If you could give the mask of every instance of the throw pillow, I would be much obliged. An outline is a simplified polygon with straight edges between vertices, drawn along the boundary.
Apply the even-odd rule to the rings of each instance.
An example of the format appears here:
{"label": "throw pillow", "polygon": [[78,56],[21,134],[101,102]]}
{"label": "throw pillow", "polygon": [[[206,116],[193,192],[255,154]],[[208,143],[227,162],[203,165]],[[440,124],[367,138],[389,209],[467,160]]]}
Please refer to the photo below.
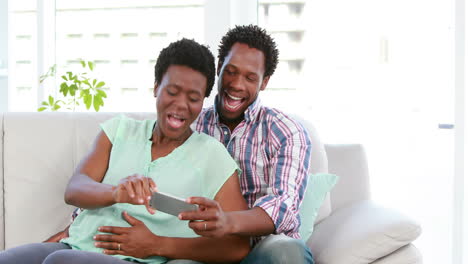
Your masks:
{"label": "throw pillow", "polygon": [[307,241],[313,231],[314,225],[315,220],[318,214],[318,211],[324,200],[327,194],[333,187],[336,183],[339,177],[333,174],[320,173],[309,175],[309,179],[306,191],[304,195],[303,201],[300,207],[300,211],[301,225],[299,229],[299,232],[303,241]]}

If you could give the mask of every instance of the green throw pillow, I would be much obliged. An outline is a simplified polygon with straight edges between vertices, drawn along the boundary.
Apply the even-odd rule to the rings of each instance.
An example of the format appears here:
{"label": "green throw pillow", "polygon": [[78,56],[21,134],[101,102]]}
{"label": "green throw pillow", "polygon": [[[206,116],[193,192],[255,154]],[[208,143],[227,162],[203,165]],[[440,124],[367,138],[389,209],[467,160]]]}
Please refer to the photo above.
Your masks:
{"label": "green throw pillow", "polygon": [[316,218],[318,214],[318,211],[321,206],[322,205],[327,193],[331,190],[338,180],[338,176],[331,174],[321,173],[309,175],[309,179],[306,192],[304,196],[303,201],[300,207],[300,211],[301,225],[299,229],[299,232],[303,241],[307,241],[312,233],[313,232],[314,224]]}

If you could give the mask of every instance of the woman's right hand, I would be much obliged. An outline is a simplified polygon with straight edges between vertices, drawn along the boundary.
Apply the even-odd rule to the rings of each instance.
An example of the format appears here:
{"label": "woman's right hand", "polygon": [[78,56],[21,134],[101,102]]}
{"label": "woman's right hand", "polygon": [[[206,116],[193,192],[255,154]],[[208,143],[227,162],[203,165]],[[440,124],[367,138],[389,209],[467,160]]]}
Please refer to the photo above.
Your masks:
{"label": "woman's right hand", "polygon": [[118,185],[114,189],[112,194],[115,203],[128,203],[136,205],[145,205],[149,213],[154,214],[156,209],[151,208],[149,204],[150,199],[153,192],[157,191],[156,185],[152,179],[144,176],[140,174],[134,174],[120,180]]}

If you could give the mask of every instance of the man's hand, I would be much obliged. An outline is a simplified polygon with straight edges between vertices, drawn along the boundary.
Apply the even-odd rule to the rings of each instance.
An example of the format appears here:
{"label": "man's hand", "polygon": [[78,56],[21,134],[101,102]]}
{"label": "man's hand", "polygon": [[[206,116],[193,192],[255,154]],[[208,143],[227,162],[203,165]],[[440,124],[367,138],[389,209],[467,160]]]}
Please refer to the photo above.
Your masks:
{"label": "man's hand", "polygon": [[103,253],[110,255],[117,255],[115,254],[131,256],[139,258],[145,258],[154,255],[153,250],[158,247],[158,237],[149,230],[143,222],[131,216],[127,212],[123,212],[123,218],[132,226],[130,227],[103,226],[98,229],[100,232],[111,233],[109,234],[99,234],[94,237],[96,247],[104,249]]}
{"label": "man's hand", "polygon": [[145,205],[149,213],[154,214],[155,210],[149,206],[149,200],[150,202],[152,192],[156,191],[157,189],[156,185],[152,179],[139,174],[135,174],[120,180],[118,185],[113,191],[112,195],[115,203],[128,203],[136,205]]}
{"label": "man's hand", "polygon": [[179,214],[179,219],[184,220],[190,220],[189,226],[193,231],[199,235],[207,237],[215,237],[217,238],[232,234],[232,226],[228,216],[222,209],[218,202],[207,198],[201,197],[191,197],[186,200],[189,204],[190,203],[199,205],[199,210],[195,211],[189,211],[183,212]]}
{"label": "man's hand", "polygon": [[57,233],[53,235],[44,241],[42,242],[46,243],[47,242],[58,243],[61,239],[69,237],[68,228],[69,230],[70,225],[64,229],[64,230]]}

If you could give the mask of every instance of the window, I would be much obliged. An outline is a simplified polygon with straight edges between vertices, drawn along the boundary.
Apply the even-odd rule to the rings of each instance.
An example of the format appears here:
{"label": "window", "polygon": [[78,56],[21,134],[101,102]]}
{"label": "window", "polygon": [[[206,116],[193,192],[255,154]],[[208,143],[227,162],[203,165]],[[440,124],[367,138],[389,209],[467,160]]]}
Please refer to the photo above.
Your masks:
{"label": "window", "polygon": [[314,1],[270,0],[259,0],[259,23],[275,36],[280,50],[280,65],[264,95],[265,102],[278,108],[301,113],[313,121],[323,141],[327,143],[360,143],[364,145],[368,155],[373,200],[405,212],[422,224],[423,234],[415,243],[429,263],[449,263],[452,256],[452,219],[453,163],[454,157],[453,130],[439,129],[439,124],[453,123],[454,85],[453,73],[454,57],[454,37],[453,3],[442,0],[429,2],[409,1],[391,1],[387,3],[371,0],[348,1],[344,0]]}
{"label": "window", "polygon": [[[203,43],[205,35],[204,28],[204,1],[196,0],[172,1],[150,1],[144,0],[134,1],[83,1],[75,2],[56,0],[55,19],[55,50],[48,50],[50,56],[56,56],[57,77],[69,70],[80,70],[79,59],[92,61],[97,65],[93,73],[98,80],[106,81],[105,89],[108,95],[102,111],[153,111],[154,107],[152,92],[154,81],[154,65],[160,50],[171,42],[183,37],[192,38]],[[12,45],[14,68],[10,77],[11,83],[10,88],[11,98],[10,111],[37,111],[38,90],[37,61],[36,30],[37,12],[34,1],[22,1],[9,1],[12,8],[11,36],[13,36]],[[57,96],[57,90],[52,87],[45,87],[43,91]],[[52,81],[46,85],[57,87]],[[44,65],[45,69],[53,65]],[[44,27],[52,26],[44,23]]]}
{"label": "window", "polygon": [[37,85],[38,83],[36,76],[37,69],[36,67],[37,47],[36,43],[37,39],[37,10],[36,1],[28,0],[21,1],[9,1],[9,24],[16,25],[9,28],[10,39],[9,40],[11,48],[9,54],[9,62],[11,75],[9,77],[10,84],[9,99],[10,111],[34,111],[36,106]]}

